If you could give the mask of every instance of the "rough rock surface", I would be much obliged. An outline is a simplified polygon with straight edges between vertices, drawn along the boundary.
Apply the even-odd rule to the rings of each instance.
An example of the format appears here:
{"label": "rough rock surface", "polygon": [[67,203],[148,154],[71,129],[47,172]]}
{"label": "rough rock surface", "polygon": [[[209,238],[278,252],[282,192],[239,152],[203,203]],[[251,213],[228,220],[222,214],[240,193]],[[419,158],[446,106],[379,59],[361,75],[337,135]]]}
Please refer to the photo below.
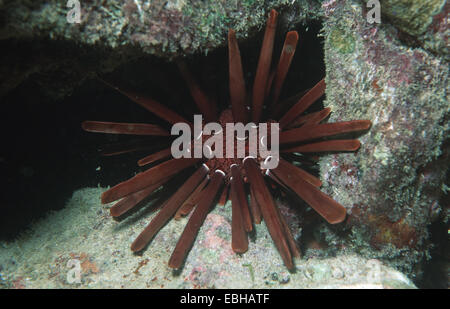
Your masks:
{"label": "rough rock surface", "polygon": [[[445,187],[444,182],[448,165],[448,150],[444,144],[449,132],[448,117],[450,110],[447,94],[448,86],[448,63],[442,58],[424,49],[406,46],[399,40],[399,31],[389,24],[370,24],[365,21],[362,6],[350,1],[329,1],[325,5],[325,44],[327,97],[324,105],[332,107],[333,112],[330,120],[371,119],[373,124],[369,132],[361,137],[362,146],[357,154],[341,154],[328,156],[321,163],[321,174],[331,195],[348,208],[349,217],[346,224],[350,229],[350,246],[369,256],[376,256],[397,266],[409,273],[420,273],[419,262],[425,260],[430,249],[428,226],[435,219],[440,206],[446,211],[446,205],[439,204]],[[333,242],[340,242],[327,233],[328,227],[324,226],[324,237]]]}
{"label": "rough rock surface", "polygon": [[406,33],[417,40],[418,44],[427,50],[440,55],[448,60],[450,56],[449,49],[449,37],[450,33],[449,22],[450,3],[445,0],[429,0],[423,1],[401,0],[388,0],[382,2],[381,10],[384,16],[402,31]]}
{"label": "rough rock surface", "polygon": [[[287,272],[264,224],[257,226],[257,231],[247,253],[238,256],[231,249],[231,206],[217,207],[209,214],[181,271],[175,272],[167,266],[167,262],[187,220],[173,221],[162,229],[142,255],[133,255],[129,247],[131,242],[142,230],[153,215],[145,209],[121,222],[114,222],[109,214],[108,205],[102,207],[97,199],[104,190],[89,188],[76,191],[65,209],[54,213],[33,225],[32,229],[12,243],[0,243],[0,287],[21,289],[28,288],[272,288],[415,288],[414,284],[404,275],[375,259],[365,259],[353,254],[341,254],[334,258],[301,260],[296,262],[297,270],[293,273]],[[80,283],[76,282],[75,269],[80,269]]]}
{"label": "rough rock surface", "polygon": [[49,80],[44,78],[42,82],[43,88],[49,88],[49,97],[60,98],[67,94],[83,80],[93,74],[99,74],[111,71],[123,63],[144,55],[153,55],[163,58],[170,59],[195,53],[205,53],[224,44],[226,40],[226,34],[229,28],[235,29],[239,38],[247,38],[261,29],[265,23],[267,13],[272,7],[280,10],[287,9],[286,22],[304,23],[320,14],[320,3],[314,0],[300,1],[292,4],[289,0],[203,1],[173,0],[168,1],[128,0],[124,1],[112,0],[80,1],[80,23],[69,23],[67,17],[72,7],[66,7],[67,1],[51,0],[5,0],[0,2],[0,38],[4,43],[4,48],[15,50],[2,60],[0,74],[0,97],[34,74],[59,76]]}
{"label": "rough rock surface", "polygon": [[[21,0],[17,1],[1,1],[0,11],[5,19],[0,32],[0,38],[23,37],[47,37],[51,39],[66,39],[80,44],[93,45],[97,44],[113,48],[121,46],[137,45],[145,52],[166,58],[198,52],[206,52],[225,43],[226,33],[231,26],[240,36],[245,37],[254,30],[264,25],[268,8],[281,9],[291,2],[286,0],[206,1],[171,0],[167,1],[129,0],[124,1],[108,0],[80,1],[81,14],[79,23],[69,23],[66,18],[71,8],[66,6],[67,1],[47,0],[32,1]],[[320,7],[317,1],[301,1],[292,6],[290,10],[302,12],[294,18],[304,21],[316,17]]]}

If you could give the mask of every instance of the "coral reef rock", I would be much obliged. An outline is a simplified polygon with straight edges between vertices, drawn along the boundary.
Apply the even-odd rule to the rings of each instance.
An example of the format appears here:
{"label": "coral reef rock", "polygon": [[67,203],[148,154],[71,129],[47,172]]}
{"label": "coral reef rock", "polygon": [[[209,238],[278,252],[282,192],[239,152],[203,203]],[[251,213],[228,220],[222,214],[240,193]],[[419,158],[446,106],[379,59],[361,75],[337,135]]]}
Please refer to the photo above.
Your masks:
{"label": "coral reef rock", "polygon": [[[445,145],[449,130],[448,119],[450,108],[447,95],[448,81],[448,64],[444,58],[422,48],[407,46],[400,39],[400,31],[390,23],[370,24],[365,19],[364,6],[351,1],[329,1],[325,8],[325,50],[327,94],[325,105],[333,108],[331,119],[336,121],[353,118],[372,119],[373,125],[369,132],[361,138],[362,146],[357,154],[330,155],[321,161],[321,174],[333,197],[348,208],[349,217],[346,223],[349,233],[350,243],[344,244],[368,256],[380,258],[408,273],[420,275],[422,262],[426,260],[430,247],[428,226],[435,218],[436,208],[446,205],[439,205],[440,198],[443,194],[444,182],[448,164],[448,150]],[[323,227],[322,234],[328,241],[338,243],[335,232]],[[399,21],[398,25],[412,30],[416,34],[425,30],[425,24],[412,28]],[[395,1],[386,1],[386,10],[395,10],[395,6],[389,4]],[[437,11],[438,6],[425,10],[424,14]],[[402,3],[413,3],[413,1],[396,1]],[[425,1],[431,4],[439,1]]]}
{"label": "coral reef rock", "polygon": [[294,288],[415,288],[414,284],[403,274],[375,259],[366,259],[353,255],[339,255],[333,258],[321,259],[297,260],[297,272],[291,273],[286,270],[264,224],[258,225],[256,229],[256,239],[249,244],[249,251],[243,255],[235,254],[231,248],[231,206],[229,202],[225,207],[216,207],[209,215],[181,271],[175,272],[167,266],[167,262],[187,219],[170,222],[154,239],[142,255],[134,255],[129,248],[130,242],[154,215],[144,211],[121,222],[114,222],[109,215],[109,206],[99,206],[98,197],[105,189],[89,188],[76,191],[64,210],[55,212],[33,225],[31,229],[13,242],[0,244],[0,287],[21,289],[26,288]]}
{"label": "coral reef rock", "polygon": [[[68,1],[50,0],[38,0],[34,1],[22,0],[10,1],[0,1],[0,38],[4,43],[2,50],[11,48],[16,51],[2,58],[0,76],[0,97],[35,73],[58,76],[50,80],[40,81],[52,97],[60,98],[68,93],[90,74],[108,72],[127,61],[146,55],[153,55],[168,59],[198,52],[206,54],[211,50],[224,45],[229,27],[235,29],[240,40],[263,29],[267,14],[271,8],[280,9],[287,8],[291,0],[199,1],[177,0],[162,1],[134,0],[107,0],[79,1],[79,24],[71,15],[76,6],[68,6]],[[308,0],[292,4],[286,17],[289,21],[302,22],[315,17],[320,11],[320,6],[315,0]]]}

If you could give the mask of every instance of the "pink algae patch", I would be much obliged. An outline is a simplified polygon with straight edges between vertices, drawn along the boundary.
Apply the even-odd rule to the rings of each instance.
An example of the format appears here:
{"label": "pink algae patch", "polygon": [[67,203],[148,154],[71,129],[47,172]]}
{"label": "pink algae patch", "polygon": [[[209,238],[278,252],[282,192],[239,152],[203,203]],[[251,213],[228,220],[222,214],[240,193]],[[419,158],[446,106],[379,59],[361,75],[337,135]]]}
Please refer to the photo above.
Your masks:
{"label": "pink algae patch", "polygon": [[223,216],[215,214],[209,214],[206,219],[205,225],[210,227],[208,229],[205,233],[205,238],[202,243],[203,247],[207,248],[221,252],[219,259],[221,263],[225,262],[229,259],[234,257],[235,255],[231,247],[231,241],[227,240],[223,238],[218,235],[218,229],[225,226],[231,230],[231,226],[228,222]]}

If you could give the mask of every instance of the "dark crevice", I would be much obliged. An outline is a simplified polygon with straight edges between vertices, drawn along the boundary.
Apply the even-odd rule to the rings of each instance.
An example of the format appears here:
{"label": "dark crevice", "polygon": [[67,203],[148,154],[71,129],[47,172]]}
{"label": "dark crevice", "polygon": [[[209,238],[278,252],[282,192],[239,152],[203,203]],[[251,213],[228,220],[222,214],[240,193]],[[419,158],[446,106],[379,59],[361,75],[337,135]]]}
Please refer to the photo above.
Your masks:
{"label": "dark crevice", "polygon": [[[3,146],[0,153],[0,165],[2,193],[0,197],[2,212],[0,219],[0,239],[13,239],[33,221],[39,219],[51,210],[62,209],[75,190],[86,187],[111,186],[132,176],[140,170],[136,165],[137,160],[147,155],[146,151],[109,157],[101,157],[98,152],[102,145],[130,140],[130,136],[110,136],[81,131],[81,122],[85,120],[144,122],[166,124],[96,78],[89,77],[66,98],[52,100],[46,90],[62,80],[57,74],[52,75],[47,71],[39,71],[32,74],[15,89],[3,97],[3,110],[0,117]],[[168,62],[152,56],[145,56],[120,66],[110,74],[100,74],[99,77],[119,86],[127,87],[150,96],[187,117],[192,115],[193,102],[188,90],[178,71],[175,62]],[[282,99],[311,87],[324,76],[323,47],[322,39],[317,36],[321,28],[321,23],[312,23],[307,27],[298,28],[300,39],[295,56],[282,93]],[[222,47],[206,55],[195,55],[184,60],[209,94],[215,96],[224,108],[228,103],[228,47]],[[263,32],[239,43],[248,87],[252,82],[257,63]],[[279,31],[276,39],[273,66],[277,62],[286,33]],[[97,59],[96,55],[90,56],[83,51],[80,67],[85,67],[85,59]],[[61,58],[68,50],[63,45],[60,50]],[[71,55],[77,55],[76,51],[70,47]],[[52,47],[52,53],[57,53],[58,47]],[[15,54],[13,43],[10,53]],[[32,61],[40,61],[38,56]],[[21,49],[23,44],[17,44]]]}

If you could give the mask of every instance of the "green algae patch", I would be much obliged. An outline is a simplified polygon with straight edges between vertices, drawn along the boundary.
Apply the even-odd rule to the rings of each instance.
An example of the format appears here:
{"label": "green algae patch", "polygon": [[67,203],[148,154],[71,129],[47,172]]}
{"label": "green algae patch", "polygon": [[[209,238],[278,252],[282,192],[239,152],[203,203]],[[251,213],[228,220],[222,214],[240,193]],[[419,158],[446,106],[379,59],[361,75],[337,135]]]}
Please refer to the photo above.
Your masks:
{"label": "green algae patch", "polygon": [[344,30],[338,28],[336,29],[335,29],[330,33],[329,40],[333,48],[335,48],[339,53],[344,54],[348,54],[353,52],[355,48],[355,41],[353,37],[349,34],[344,31]]}

